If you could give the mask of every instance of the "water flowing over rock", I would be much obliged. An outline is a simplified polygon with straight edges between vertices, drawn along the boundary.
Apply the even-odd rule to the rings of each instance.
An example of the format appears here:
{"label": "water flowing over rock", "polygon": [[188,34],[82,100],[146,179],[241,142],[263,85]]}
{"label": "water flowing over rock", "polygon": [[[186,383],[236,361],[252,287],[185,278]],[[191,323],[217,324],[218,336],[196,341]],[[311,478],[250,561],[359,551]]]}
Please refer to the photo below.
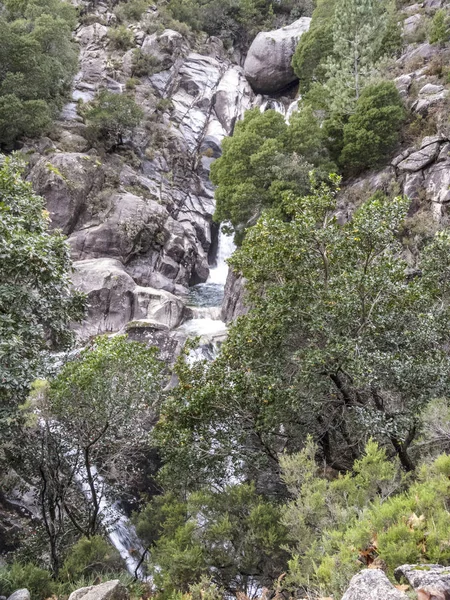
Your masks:
{"label": "water flowing over rock", "polygon": [[290,25],[277,30],[266,32],[260,32],[256,37],[250,47],[244,65],[245,74],[255,92],[265,94],[277,93],[281,91],[297,79],[291,64],[293,54],[300,38],[309,28],[311,19],[307,17],[302,17]]}

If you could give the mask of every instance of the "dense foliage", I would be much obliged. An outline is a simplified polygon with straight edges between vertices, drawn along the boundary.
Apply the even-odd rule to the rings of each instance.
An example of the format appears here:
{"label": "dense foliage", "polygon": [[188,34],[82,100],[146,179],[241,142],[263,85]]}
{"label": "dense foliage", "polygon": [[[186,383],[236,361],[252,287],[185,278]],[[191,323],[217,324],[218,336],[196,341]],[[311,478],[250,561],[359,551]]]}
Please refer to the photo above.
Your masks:
{"label": "dense foliage", "polygon": [[190,584],[200,580],[203,573],[210,577],[215,572],[214,580],[216,584],[232,593],[242,591],[249,594],[256,580],[270,587],[285,565],[287,555],[282,546],[287,542],[287,532],[280,520],[280,507],[256,494],[253,484],[229,485],[221,491],[205,490],[191,494],[185,503],[171,494],[155,498],[137,517],[137,531],[150,547],[150,568],[157,586],[166,593],[177,590],[188,591]]}
{"label": "dense foliage", "polygon": [[308,171],[316,166],[323,175],[334,166],[329,160],[319,123],[308,105],[301,110],[296,112],[287,125],[282,115],[272,110],[261,113],[258,108],[247,111],[243,120],[236,125],[234,136],[223,141],[223,155],[213,163],[211,170],[211,179],[217,186],[215,220],[229,222],[237,233],[236,240],[241,241],[246,228],[254,223],[263,209],[275,205],[280,205],[283,192],[290,191],[297,195],[305,193],[309,188]]}
{"label": "dense foliage", "polygon": [[60,108],[69,89],[77,67],[77,53],[71,37],[71,31],[76,24],[74,8],[68,3],[58,0],[6,0],[2,5],[0,21],[0,146],[9,148],[23,135],[33,136],[43,132],[50,126],[52,119]]}
{"label": "dense foliage", "polygon": [[4,158],[0,171],[0,438],[2,444],[10,438],[19,419],[18,406],[26,400],[31,384],[42,368],[44,358],[43,350],[53,348],[67,348],[73,342],[73,336],[68,326],[69,320],[81,317],[82,297],[70,291],[71,262],[67,243],[62,235],[49,229],[50,221],[43,199],[32,192],[31,185],[21,178],[22,163],[14,157]]}

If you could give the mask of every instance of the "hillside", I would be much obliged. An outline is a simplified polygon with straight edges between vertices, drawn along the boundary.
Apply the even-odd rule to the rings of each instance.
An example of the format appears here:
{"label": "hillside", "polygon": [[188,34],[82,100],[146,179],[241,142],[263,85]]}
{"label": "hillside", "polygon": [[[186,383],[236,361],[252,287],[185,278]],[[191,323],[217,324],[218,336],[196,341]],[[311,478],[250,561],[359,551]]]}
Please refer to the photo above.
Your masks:
{"label": "hillside", "polygon": [[0,241],[0,486],[0,595],[13,600],[65,599],[119,600],[155,597],[159,600],[287,599],[368,600],[444,599],[448,596],[450,432],[449,278],[450,126],[450,8],[444,0],[426,0],[421,4],[383,0],[226,0],[109,1],[5,0],[0,15]]}

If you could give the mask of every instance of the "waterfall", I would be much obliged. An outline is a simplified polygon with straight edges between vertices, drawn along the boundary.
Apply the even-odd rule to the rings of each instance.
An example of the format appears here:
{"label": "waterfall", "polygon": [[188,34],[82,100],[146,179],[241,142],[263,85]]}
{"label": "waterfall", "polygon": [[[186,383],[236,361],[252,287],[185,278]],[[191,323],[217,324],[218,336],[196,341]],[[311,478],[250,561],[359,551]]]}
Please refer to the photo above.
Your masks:
{"label": "waterfall", "polygon": [[[108,486],[104,479],[98,472],[96,467],[92,465],[91,470],[99,506],[99,513],[111,544],[116,548],[124,562],[129,573],[143,581],[147,580],[140,562],[145,550],[140,541],[133,525],[120,507],[118,502],[110,503],[108,499]],[[88,481],[88,472],[83,463],[78,462],[78,454],[75,448],[68,443],[69,436],[61,424],[54,419],[47,421],[39,416],[39,423],[42,428],[48,426],[51,432],[57,434],[63,442],[64,455],[73,468],[74,478],[88,503],[92,502],[92,493]]]}
{"label": "waterfall", "polygon": [[[96,468],[92,466],[91,470],[94,478],[99,504],[99,513],[103,519],[103,523],[107,531],[108,537],[112,545],[116,548],[124,562],[129,573],[133,576],[137,575],[140,580],[146,580],[140,561],[145,551],[138,537],[134,527],[128,518],[123,512],[117,502],[110,504],[105,493],[107,489],[107,485],[103,478],[98,472]],[[91,500],[91,492],[87,478],[87,472],[83,465],[80,465],[75,475],[75,478],[88,502]]]}
{"label": "waterfall", "polygon": [[228,266],[226,260],[231,256],[235,249],[235,246],[232,235],[227,235],[220,229],[218,244],[218,249],[216,261],[216,266],[210,270],[209,279],[208,277],[207,283],[217,284],[225,287],[228,271]]}
{"label": "waterfall", "polygon": [[220,318],[220,311],[228,270],[227,260],[232,254],[235,248],[233,237],[220,231],[219,236],[215,267],[211,268],[207,282],[192,287],[190,298],[193,318],[182,324],[177,330],[189,337],[201,336],[201,343],[199,347],[191,352],[189,358],[192,363],[202,359],[212,360],[216,356],[219,344],[227,330],[227,326]]}

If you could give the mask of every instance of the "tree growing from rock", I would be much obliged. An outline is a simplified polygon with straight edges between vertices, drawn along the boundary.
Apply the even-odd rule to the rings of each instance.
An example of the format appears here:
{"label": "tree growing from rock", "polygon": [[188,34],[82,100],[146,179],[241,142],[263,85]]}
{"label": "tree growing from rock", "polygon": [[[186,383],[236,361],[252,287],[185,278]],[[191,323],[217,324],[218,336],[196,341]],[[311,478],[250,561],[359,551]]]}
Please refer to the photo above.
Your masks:
{"label": "tree growing from rock", "polygon": [[84,116],[95,137],[104,143],[108,151],[112,150],[118,145],[122,145],[124,136],[131,133],[133,129],[137,126],[143,117],[143,112],[132,97],[124,94],[117,94],[103,89],[87,108],[84,113]]}

